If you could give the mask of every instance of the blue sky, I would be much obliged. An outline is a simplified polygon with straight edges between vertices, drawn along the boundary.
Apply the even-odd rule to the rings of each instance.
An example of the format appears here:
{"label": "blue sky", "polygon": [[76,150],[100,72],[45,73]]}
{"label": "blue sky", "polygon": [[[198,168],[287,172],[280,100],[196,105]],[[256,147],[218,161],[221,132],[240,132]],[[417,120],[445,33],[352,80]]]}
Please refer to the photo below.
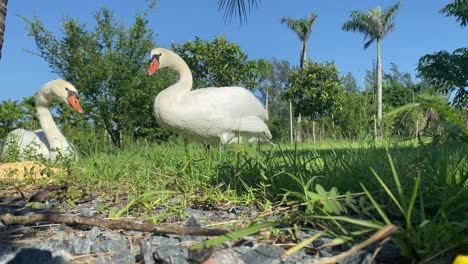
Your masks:
{"label": "blue sky", "polygon": [[[236,20],[226,26],[222,13],[217,10],[217,1],[169,0],[160,0],[156,10],[149,15],[150,27],[157,33],[155,40],[157,46],[170,47],[171,41],[182,43],[198,36],[204,40],[210,40],[217,36],[225,36],[230,41],[237,43],[251,59],[270,58],[275,57],[281,60],[289,60],[293,66],[299,63],[300,43],[295,33],[279,22],[283,16],[298,18],[307,17],[312,10],[318,15],[311,34],[307,56],[316,61],[334,61],[343,75],[350,71],[361,85],[366,70],[371,68],[376,56],[375,45],[363,50],[363,34],[342,31],[341,26],[348,18],[352,10],[366,11],[379,5],[384,8],[395,3],[395,0],[295,0],[291,1],[279,0],[263,0],[260,6],[249,15],[247,24],[242,26]],[[3,54],[0,63],[0,101],[9,99],[18,100],[34,94],[45,82],[58,77],[50,72],[48,65],[40,58],[24,51],[36,49],[33,39],[27,36],[24,23],[18,15],[23,15],[29,18],[36,16],[44,22],[46,28],[60,34],[62,18],[71,17],[93,26],[93,13],[104,5],[114,11],[118,19],[127,24],[132,23],[135,12],[145,10],[146,0],[121,1],[117,0],[85,0],[75,1],[53,0],[24,0],[9,2]],[[441,50],[451,50],[468,45],[467,29],[459,26],[454,17],[446,17],[438,12],[450,0],[404,0],[395,21],[396,29],[382,41],[382,57],[384,70],[389,69],[389,62],[395,62],[400,70],[415,75],[415,68],[419,58],[426,54]]]}

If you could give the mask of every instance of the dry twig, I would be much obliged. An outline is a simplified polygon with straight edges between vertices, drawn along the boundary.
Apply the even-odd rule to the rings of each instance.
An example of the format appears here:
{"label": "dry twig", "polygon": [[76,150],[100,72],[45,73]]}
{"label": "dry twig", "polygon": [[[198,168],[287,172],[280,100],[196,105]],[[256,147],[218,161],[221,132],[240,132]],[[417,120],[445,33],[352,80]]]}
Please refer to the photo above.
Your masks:
{"label": "dry twig", "polygon": [[379,230],[374,234],[366,240],[361,243],[354,245],[351,249],[347,251],[332,257],[324,259],[318,262],[318,264],[330,264],[335,263],[340,260],[345,258],[375,242],[386,238],[398,230],[398,229],[399,228],[394,225],[391,224],[386,226]]}
{"label": "dry twig", "polygon": [[139,231],[161,234],[193,235],[204,236],[216,236],[228,233],[228,230],[222,229],[214,229],[194,227],[176,226],[170,225],[158,226],[148,223],[139,223],[122,219],[105,219],[93,217],[82,217],[73,215],[55,214],[37,214],[22,216],[15,216],[11,214],[0,215],[0,220],[8,225],[19,224],[28,224],[41,222],[64,223],[68,225],[78,224],[92,226],[96,226],[109,229],[119,229]]}

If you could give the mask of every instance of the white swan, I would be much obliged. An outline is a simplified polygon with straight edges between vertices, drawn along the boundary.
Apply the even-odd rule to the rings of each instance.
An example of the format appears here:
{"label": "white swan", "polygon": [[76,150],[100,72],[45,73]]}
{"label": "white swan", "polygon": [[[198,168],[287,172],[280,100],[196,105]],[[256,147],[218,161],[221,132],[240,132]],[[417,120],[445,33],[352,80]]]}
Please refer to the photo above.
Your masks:
{"label": "white swan", "polygon": [[162,48],[156,48],[151,51],[150,58],[150,65],[147,72],[148,75],[153,75],[158,68],[169,67],[179,73],[179,81],[157,94],[154,105],[154,114],[157,121],[160,125],[180,134],[186,138],[200,141],[206,144],[214,144],[221,143],[220,147],[230,143],[235,138],[240,136],[248,138],[257,137],[262,141],[271,142],[271,133],[264,121],[268,120],[268,115],[265,109],[258,99],[247,89],[240,87],[215,87],[192,90],[193,79],[191,71],[182,58],[172,51]]}
{"label": "white swan", "polygon": [[48,160],[55,161],[59,155],[64,156],[68,156],[73,155],[74,151],[72,146],[60,131],[54,121],[51,113],[49,110],[49,106],[53,99],[58,98],[62,99],[80,113],[84,112],[83,111],[79,102],[76,88],[71,84],[63,80],[53,80],[45,84],[38,92],[35,97],[35,104],[39,121],[42,129],[31,131],[20,129],[16,129],[10,133],[7,137],[3,151],[3,155],[12,154],[8,152],[16,152],[19,159],[23,160],[29,157],[41,155]]}

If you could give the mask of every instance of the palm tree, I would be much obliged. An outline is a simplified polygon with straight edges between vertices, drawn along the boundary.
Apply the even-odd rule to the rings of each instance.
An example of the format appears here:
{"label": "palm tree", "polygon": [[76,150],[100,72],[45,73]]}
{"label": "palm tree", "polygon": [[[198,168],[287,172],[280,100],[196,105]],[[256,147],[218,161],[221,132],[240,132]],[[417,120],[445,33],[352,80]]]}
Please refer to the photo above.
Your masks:
{"label": "palm tree", "polygon": [[[284,17],[281,19],[281,23],[285,24],[292,30],[296,33],[301,43],[300,64],[300,68],[302,68],[306,60],[307,44],[309,39],[313,24],[317,18],[316,14],[312,12],[308,18],[295,19],[288,17]],[[298,118],[296,136],[296,141],[301,141],[301,133],[300,129],[301,123],[301,113],[299,113]],[[292,135],[292,103],[290,100],[290,117],[291,115],[290,126],[291,133]],[[291,136],[291,143],[293,141]]]}
{"label": "palm tree", "polygon": [[7,11],[7,6],[8,0],[0,0],[0,60],[2,55],[2,50],[4,37],[5,27],[5,23]]}
{"label": "palm tree", "polygon": [[285,24],[292,30],[296,33],[301,43],[300,67],[302,68],[305,62],[306,58],[307,44],[309,39],[313,24],[317,17],[317,15],[312,12],[308,18],[294,19],[287,17],[283,17],[280,22]]}
{"label": "palm tree", "polygon": [[400,6],[400,2],[397,2],[395,5],[391,6],[382,12],[380,7],[370,10],[366,13],[358,11],[352,11],[349,20],[343,24],[343,30],[348,31],[355,31],[364,33],[364,41],[365,39],[364,49],[367,49],[372,43],[377,42],[377,65],[376,69],[377,73],[377,116],[379,129],[379,133],[381,133],[382,107],[382,70],[380,54],[380,41],[391,32],[395,27],[393,20]]}

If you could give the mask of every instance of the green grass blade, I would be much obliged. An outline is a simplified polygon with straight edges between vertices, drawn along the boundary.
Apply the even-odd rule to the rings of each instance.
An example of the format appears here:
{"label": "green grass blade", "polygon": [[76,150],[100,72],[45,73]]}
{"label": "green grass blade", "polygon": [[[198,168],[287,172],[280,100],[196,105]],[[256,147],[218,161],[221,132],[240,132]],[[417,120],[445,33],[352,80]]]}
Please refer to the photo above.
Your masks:
{"label": "green grass blade", "polygon": [[284,256],[288,256],[293,254],[299,250],[303,248],[317,239],[325,233],[323,232],[318,232],[318,233],[304,240],[287,250],[281,255]]}
{"label": "green grass blade", "polygon": [[378,176],[377,172],[371,168],[371,170],[373,174],[376,178],[387,193],[394,202],[398,208],[399,208],[403,215],[404,214],[406,213],[403,209],[400,203],[396,198],[392,192],[381,178],[382,177]]}
{"label": "green grass blade", "polygon": [[419,174],[418,176],[416,179],[416,180],[412,193],[408,207],[408,210],[406,216],[406,221],[407,229],[411,229],[411,219],[412,213],[415,203],[417,196],[417,195],[419,188],[421,178]]}
{"label": "green grass blade", "polygon": [[375,200],[368,190],[367,189],[364,184],[360,183],[361,186],[364,191],[370,200],[373,205],[380,215],[386,224],[390,224],[391,223],[389,219],[388,218],[385,213]]}
{"label": "green grass blade", "polygon": [[312,218],[321,219],[334,220],[341,221],[349,223],[356,225],[375,229],[379,229],[385,226],[379,223],[376,223],[372,221],[359,219],[355,219],[350,217],[340,216],[311,216]]}
{"label": "green grass blade", "polygon": [[268,222],[270,223],[255,224],[243,229],[223,235],[213,238],[195,245],[190,248],[192,250],[200,249],[206,247],[215,246],[231,240],[242,238],[251,235],[260,231],[265,228],[271,227],[277,224],[273,222]]}
{"label": "green grass blade", "polygon": [[391,167],[392,173],[397,189],[398,193],[400,197],[401,203],[402,201],[402,206],[405,206],[406,202],[405,203],[405,198],[399,177],[395,166],[392,158],[387,148],[387,156]]}

